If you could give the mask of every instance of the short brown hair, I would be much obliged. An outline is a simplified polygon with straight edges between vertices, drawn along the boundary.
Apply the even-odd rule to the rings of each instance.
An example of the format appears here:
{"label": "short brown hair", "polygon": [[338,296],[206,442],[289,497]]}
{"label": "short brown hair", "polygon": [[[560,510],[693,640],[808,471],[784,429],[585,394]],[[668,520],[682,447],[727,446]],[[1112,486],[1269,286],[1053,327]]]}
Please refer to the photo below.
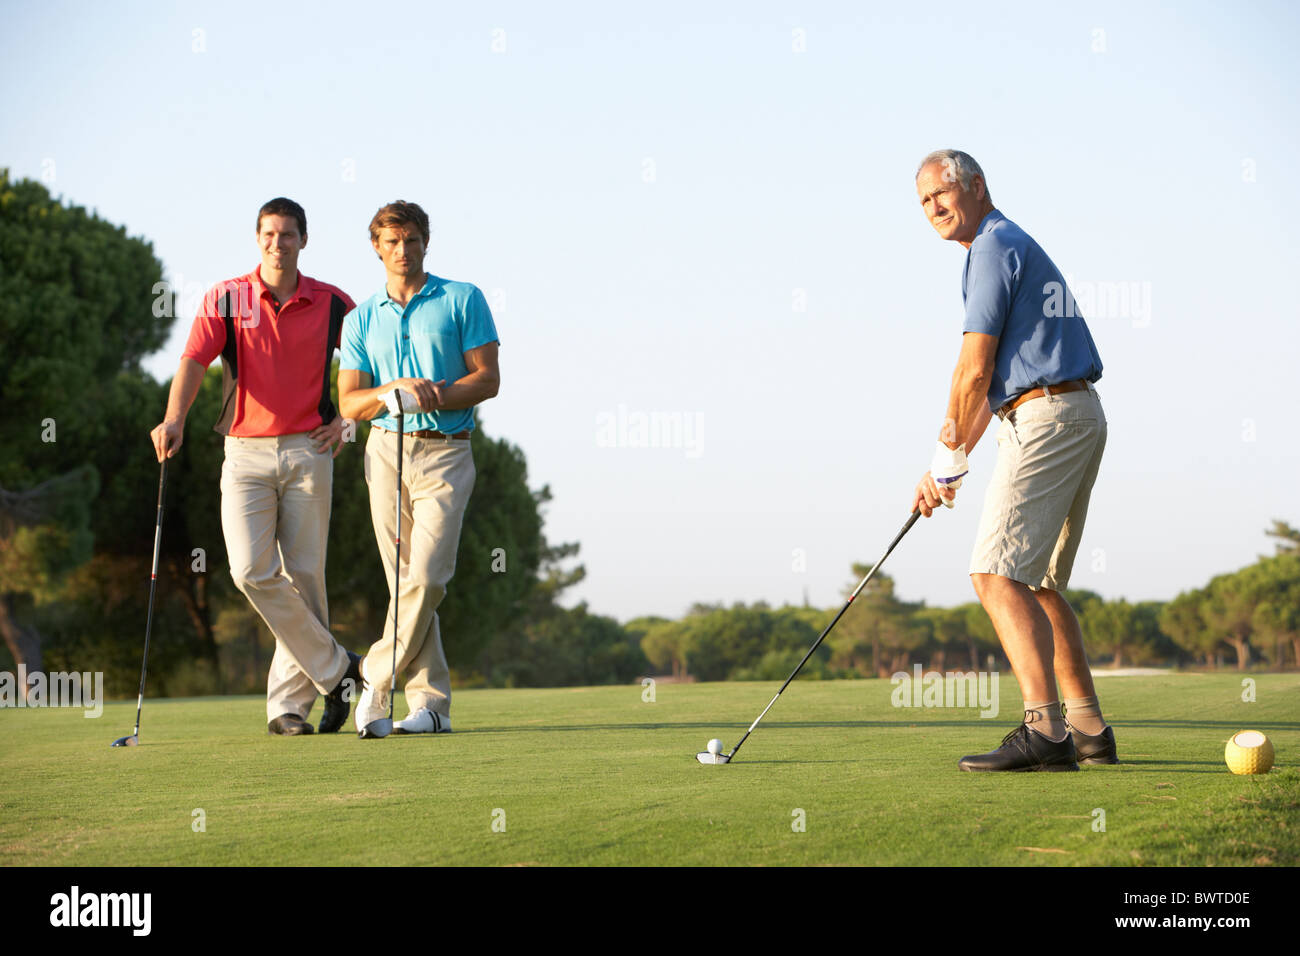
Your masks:
{"label": "short brown hair", "polygon": [[300,233],[304,239],[307,235],[307,229],[305,212],[299,204],[290,199],[283,197],[278,197],[267,202],[260,208],[255,232],[260,233],[261,221],[267,215],[291,216],[296,219]]}
{"label": "short brown hair", "polygon": [[429,217],[418,204],[398,200],[381,207],[372,218],[369,227],[369,232],[372,242],[377,241],[381,230],[388,227],[407,226],[414,226],[418,228],[426,247],[429,242],[430,234]]}

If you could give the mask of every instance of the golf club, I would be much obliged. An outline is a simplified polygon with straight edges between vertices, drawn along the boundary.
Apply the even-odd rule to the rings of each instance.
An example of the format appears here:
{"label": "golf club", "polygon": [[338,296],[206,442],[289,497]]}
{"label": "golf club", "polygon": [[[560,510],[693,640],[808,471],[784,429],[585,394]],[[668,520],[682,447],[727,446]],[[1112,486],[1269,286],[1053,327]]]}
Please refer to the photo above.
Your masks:
{"label": "golf club", "polygon": [[889,555],[915,523],[920,516],[919,508],[911,516],[880,559],[875,564],[853,592],[839,612],[825,629],[766,707],[758,716],[732,751],[728,753],[704,751],[696,754],[697,760],[703,764],[724,764],[730,762],[748,737],[810,658]]}
{"label": "golf club", "polygon": [[138,694],[137,715],[133,734],[116,740],[110,746],[115,747],[139,746],[139,734],[143,697],[147,672],[147,665],[160,552],[160,546],[163,523],[165,479],[166,473],[166,458],[160,464],[160,473],[155,536],[143,660]]}
{"label": "golf club", "polygon": [[398,424],[395,509],[396,515],[396,548],[393,590],[394,624],[392,666],[392,682],[390,686],[390,704],[387,718],[381,718],[367,724],[364,729],[366,738],[382,738],[392,734],[395,697],[397,648],[399,619],[398,612],[400,588],[402,514],[402,497],[403,491],[402,478],[404,423],[405,410],[400,389],[394,389],[394,396],[397,408],[396,416]]}

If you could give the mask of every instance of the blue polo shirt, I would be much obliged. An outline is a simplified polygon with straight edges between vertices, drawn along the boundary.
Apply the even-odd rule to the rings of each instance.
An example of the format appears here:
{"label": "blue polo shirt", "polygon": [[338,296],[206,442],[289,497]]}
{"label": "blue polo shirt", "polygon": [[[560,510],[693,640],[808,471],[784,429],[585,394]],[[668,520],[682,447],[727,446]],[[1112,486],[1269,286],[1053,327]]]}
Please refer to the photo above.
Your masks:
{"label": "blue polo shirt", "polygon": [[[429,274],[423,288],[402,308],[388,296],[386,288],[346,314],[342,333],[340,368],[368,373],[373,387],[404,377],[424,378],[436,382],[443,380],[449,385],[469,374],[463,353],[498,340],[493,319],[483,293],[472,284],[448,280]],[[473,408],[409,414],[405,415],[405,431],[437,430],[449,435],[474,428]],[[373,424],[397,432],[399,422],[387,413],[373,420]]]}
{"label": "blue polo shirt", "polygon": [[989,334],[999,338],[987,400],[995,411],[1010,399],[1032,388],[1083,379],[1094,382],[1101,378],[1102,363],[1088,328],[1060,271],[1033,238],[995,209],[985,216],[968,251],[962,285],[966,315],[962,331]]}

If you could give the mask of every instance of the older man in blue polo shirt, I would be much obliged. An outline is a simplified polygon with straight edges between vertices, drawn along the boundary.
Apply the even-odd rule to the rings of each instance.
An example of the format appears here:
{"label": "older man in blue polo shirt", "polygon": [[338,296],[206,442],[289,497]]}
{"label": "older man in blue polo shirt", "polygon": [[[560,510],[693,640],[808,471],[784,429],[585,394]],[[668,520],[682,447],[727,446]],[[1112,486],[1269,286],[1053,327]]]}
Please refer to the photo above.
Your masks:
{"label": "older man in blue polo shirt", "polygon": [[931,467],[914,491],[913,506],[928,518],[941,503],[952,508],[972,451],[995,414],[1000,420],[997,461],[988,489],[970,570],[976,593],[990,617],[1023,693],[1025,720],[991,753],[963,757],[958,766],[967,771],[1072,771],[1081,763],[1118,763],[1113,732],[1102,719],[1078,621],[1062,593],[1067,587],[1106,439],[1106,419],[1093,384],[1101,377],[1102,363],[1083,318],[1078,315],[1061,273],[1037,243],[993,206],[984,172],[971,156],[958,150],[939,150],[925,157],[917,170],[916,185],[922,208],[940,236],[968,249],[962,283],[965,312],[962,347],[952,381],[946,417]]}
{"label": "older man in blue polo shirt", "polygon": [[498,335],[484,296],[476,286],[429,275],[423,265],[429,239],[429,217],[417,204],[400,201],[381,207],[370,223],[371,244],[387,270],[386,288],[345,316],[339,378],[340,407],[347,418],[374,420],[364,455],[373,524],[391,592],[395,572],[398,424],[393,393],[400,390],[418,407],[405,415],[401,497],[402,519],[399,618],[394,632],[392,593],[384,634],[370,649],[362,665],[365,687],[354,712],[359,737],[385,736],[374,729],[387,715],[392,684],[393,640],[397,641],[397,672],[409,672],[404,689],[410,715],[393,725],[393,733],[436,733],[450,731],[450,679],[436,612],[453,575],[463,516],[476,478],[469,437],[474,425],[473,406],[498,394]]}

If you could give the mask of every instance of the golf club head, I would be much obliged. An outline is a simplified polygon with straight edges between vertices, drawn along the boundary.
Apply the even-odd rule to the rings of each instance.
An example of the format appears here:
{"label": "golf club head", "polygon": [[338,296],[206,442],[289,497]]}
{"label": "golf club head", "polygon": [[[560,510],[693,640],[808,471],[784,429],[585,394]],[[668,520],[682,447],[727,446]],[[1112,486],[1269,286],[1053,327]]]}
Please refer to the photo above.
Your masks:
{"label": "golf club head", "polygon": [[723,753],[715,754],[706,751],[696,753],[696,759],[702,764],[724,764],[730,762],[730,754]]}
{"label": "golf club head", "polygon": [[358,733],[358,737],[362,739],[376,739],[389,736],[393,730],[393,722],[391,717],[385,717],[376,720],[369,723]]}
{"label": "golf club head", "polygon": [[139,745],[138,736],[133,734],[118,739],[111,743],[110,747],[133,747]]}

